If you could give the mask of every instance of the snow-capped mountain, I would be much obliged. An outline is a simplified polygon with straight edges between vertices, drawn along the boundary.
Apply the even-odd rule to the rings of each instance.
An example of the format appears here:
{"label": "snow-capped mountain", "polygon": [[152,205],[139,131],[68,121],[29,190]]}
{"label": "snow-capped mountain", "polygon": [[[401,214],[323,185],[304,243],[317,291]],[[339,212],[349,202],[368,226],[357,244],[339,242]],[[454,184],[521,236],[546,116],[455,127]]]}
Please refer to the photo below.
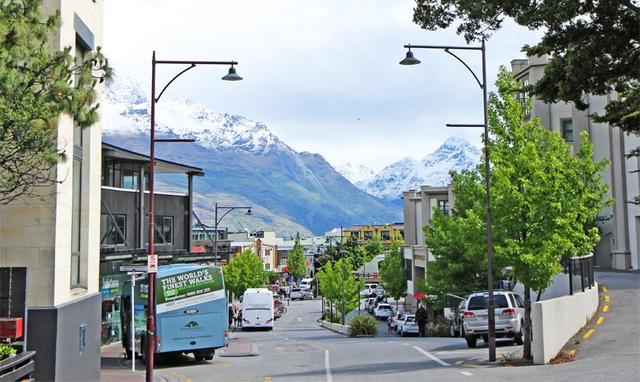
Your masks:
{"label": "snow-capped mountain", "polygon": [[449,170],[471,169],[480,162],[481,151],[464,139],[456,137],[450,137],[434,152],[425,156],[421,161],[408,157],[387,166],[364,185],[360,184],[355,184],[365,191],[386,200],[397,200],[402,196],[402,192],[411,189],[419,189],[421,185],[446,186],[450,181]]}
{"label": "snow-capped mountain", "polygon": [[368,183],[370,179],[374,177],[375,173],[373,169],[364,164],[360,163],[352,163],[348,162],[343,164],[335,166],[335,170],[355,185],[364,185]]}
{"label": "snow-capped mountain", "polygon": [[[156,110],[156,134],[160,136],[196,139],[194,144],[163,144],[157,156],[164,159],[203,168],[206,176],[194,178],[194,190],[196,194],[196,212],[201,216],[209,216],[215,202],[237,200],[244,205],[252,205],[259,225],[254,228],[293,233],[297,231],[321,233],[337,225],[350,225],[365,221],[384,222],[399,221],[402,213],[398,207],[360,190],[335,171],[321,155],[295,151],[271,132],[266,125],[240,116],[214,112],[193,101],[174,98],[164,95]],[[105,89],[102,108],[103,141],[128,149],[144,153],[148,152],[148,135],[150,122],[149,97],[140,84],[132,79],[116,79]]]}

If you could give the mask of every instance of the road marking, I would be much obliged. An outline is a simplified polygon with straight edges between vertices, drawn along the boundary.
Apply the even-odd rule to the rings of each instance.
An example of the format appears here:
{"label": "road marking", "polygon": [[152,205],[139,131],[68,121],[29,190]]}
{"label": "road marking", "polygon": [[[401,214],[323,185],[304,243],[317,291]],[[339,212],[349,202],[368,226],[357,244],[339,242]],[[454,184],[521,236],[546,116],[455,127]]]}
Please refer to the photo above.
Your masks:
{"label": "road marking", "polygon": [[606,319],[604,318],[606,317],[602,316],[600,317],[599,317],[596,323],[598,325],[602,324],[602,322]]}
{"label": "road marking", "polygon": [[604,298],[606,303],[610,302],[610,297],[607,295],[605,295]]}
{"label": "road marking", "polygon": [[443,366],[450,366],[450,364],[436,357],[430,353],[417,346],[413,346],[414,350],[415,349],[424,355],[442,365]]}
{"label": "road marking", "polygon": [[592,335],[595,330],[596,329],[590,329],[583,335],[583,339],[587,339]]}
{"label": "road marking", "polygon": [[329,349],[325,350],[325,368],[326,372],[327,382],[332,382],[332,377],[330,368],[329,357]]}
{"label": "road marking", "polygon": [[264,377],[264,382],[272,382],[272,381],[271,377],[267,376],[268,377]]}
{"label": "road marking", "polygon": [[454,362],[457,364],[455,365],[459,365],[464,363],[464,360],[462,360]]}
{"label": "road marking", "polygon": [[603,312],[605,313],[609,311],[609,306],[607,305],[606,304],[603,308]]}
{"label": "road marking", "polygon": [[461,371],[460,374],[467,376],[473,376],[473,374],[469,372],[465,371]]}
{"label": "road marking", "polygon": [[603,286],[602,289],[604,292],[608,292],[608,289],[607,288]]}

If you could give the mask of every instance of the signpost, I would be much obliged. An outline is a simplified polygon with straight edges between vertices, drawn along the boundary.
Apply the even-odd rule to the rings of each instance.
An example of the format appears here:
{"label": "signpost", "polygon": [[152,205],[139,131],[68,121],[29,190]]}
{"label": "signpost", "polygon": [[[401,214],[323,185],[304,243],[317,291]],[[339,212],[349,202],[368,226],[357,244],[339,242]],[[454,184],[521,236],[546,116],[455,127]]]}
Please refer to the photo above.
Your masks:
{"label": "signpost", "polygon": [[150,273],[157,273],[158,263],[158,255],[154,254],[147,257],[148,260],[147,265],[147,272]]}
{"label": "signpost", "polygon": [[[135,354],[135,296],[135,281],[137,276],[143,274],[143,272],[130,271],[126,273],[131,277],[131,288],[130,297],[131,309],[130,340],[132,368],[132,371],[135,372],[135,363],[136,359]],[[121,267],[121,269],[125,267]]]}

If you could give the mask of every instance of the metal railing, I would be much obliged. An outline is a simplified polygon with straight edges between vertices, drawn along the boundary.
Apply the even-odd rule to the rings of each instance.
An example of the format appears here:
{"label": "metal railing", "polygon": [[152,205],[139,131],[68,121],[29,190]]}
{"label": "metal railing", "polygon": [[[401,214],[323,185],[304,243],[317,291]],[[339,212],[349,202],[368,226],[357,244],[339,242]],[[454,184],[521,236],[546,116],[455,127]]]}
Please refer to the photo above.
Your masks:
{"label": "metal railing", "polygon": [[588,254],[590,255],[579,257],[565,257],[563,260],[563,264],[565,268],[565,274],[569,274],[569,291],[571,296],[575,292],[583,292],[588,288],[595,286],[594,276],[593,261],[594,254]]}

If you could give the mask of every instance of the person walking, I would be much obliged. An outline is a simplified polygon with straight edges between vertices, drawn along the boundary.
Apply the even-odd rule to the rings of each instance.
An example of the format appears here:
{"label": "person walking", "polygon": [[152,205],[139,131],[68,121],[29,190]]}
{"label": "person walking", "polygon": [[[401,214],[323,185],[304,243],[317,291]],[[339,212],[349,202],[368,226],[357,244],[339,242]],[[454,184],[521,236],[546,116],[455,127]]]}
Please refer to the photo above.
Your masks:
{"label": "person walking", "polygon": [[419,337],[425,337],[426,335],[427,312],[426,308],[422,302],[420,302],[416,311],[415,316],[419,331]]}

